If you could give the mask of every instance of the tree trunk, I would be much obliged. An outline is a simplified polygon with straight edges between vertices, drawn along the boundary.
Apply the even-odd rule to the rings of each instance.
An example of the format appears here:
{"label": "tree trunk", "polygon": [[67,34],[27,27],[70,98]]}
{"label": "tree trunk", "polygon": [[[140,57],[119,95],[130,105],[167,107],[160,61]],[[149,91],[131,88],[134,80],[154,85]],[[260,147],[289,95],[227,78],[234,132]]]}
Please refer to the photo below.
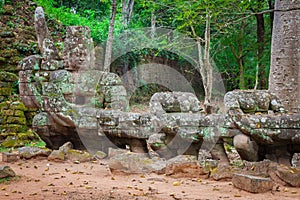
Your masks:
{"label": "tree trunk", "polygon": [[258,75],[258,89],[266,89],[267,87],[267,77],[265,73],[265,67],[262,62],[261,60],[263,56],[264,50],[264,46],[265,42],[264,41],[265,31],[264,18],[264,14],[256,14],[255,17],[256,17],[257,29],[257,57]]}
{"label": "tree trunk", "polygon": [[128,26],[131,20],[133,9],[134,4],[134,0],[128,0],[128,3],[127,0],[122,0],[122,13],[123,27],[126,29]]}
{"label": "tree trunk", "polygon": [[111,71],[110,70],[111,59],[112,53],[112,46],[114,35],[113,36],[114,30],[114,25],[116,13],[116,0],[112,0],[112,10],[110,20],[109,30],[108,33],[108,37],[106,45],[105,57],[103,70],[107,72]]}
{"label": "tree trunk", "polygon": [[[273,29],[274,14],[274,12],[270,12],[270,23],[271,33]],[[269,8],[269,10],[273,10],[274,8],[274,0],[268,0]]]}
{"label": "tree trunk", "polygon": [[246,89],[245,83],[244,68],[244,62],[243,58],[244,56],[243,42],[243,38],[245,26],[244,20],[241,21],[240,31],[237,40],[237,52],[235,49],[233,45],[230,45],[231,50],[234,56],[235,57],[239,67],[239,89]]}
{"label": "tree trunk", "polygon": [[299,29],[300,25],[300,19],[299,21],[300,12],[300,0],[293,1],[281,0],[275,0],[275,7],[273,31],[272,41],[271,58],[271,66],[269,80],[269,90],[279,97],[286,109],[292,112],[300,112],[300,71],[300,56],[299,52],[300,42],[299,43],[300,33]]}
{"label": "tree trunk", "polygon": [[211,103],[212,89],[212,66],[210,60],[210,15],[209,11],[207,11],[206,18],[205,38],[205,42],[204,61],[204,66],[206,74],[206,87],[204,87],[205,91],[205,97],[204,106],[205,106],[208,114],[211,106],[210,103]]}

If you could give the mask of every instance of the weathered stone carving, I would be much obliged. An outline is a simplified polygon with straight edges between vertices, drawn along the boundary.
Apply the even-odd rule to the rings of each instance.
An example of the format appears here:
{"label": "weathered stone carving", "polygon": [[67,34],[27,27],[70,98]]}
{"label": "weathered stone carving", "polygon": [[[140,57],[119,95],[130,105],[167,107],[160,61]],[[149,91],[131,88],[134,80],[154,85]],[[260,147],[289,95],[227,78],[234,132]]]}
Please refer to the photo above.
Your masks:
{"label": "weathered stone carving", "polygon": [[[99,66],[95,66],[95,54],[92,40],[90,36],[90,30],[86,27],[68,27],[64,47],[64,51],[61,59],[50,38],[45,23],[36,23],[38,37],[41,48],[42,56],[36,55],[30,56],[20,61],[20,96],[27,107],[40,109],[40,113],[34,117],[33,128],[47,144],[51,148],[57,149],[66,142],[71,141],[75,148],[84,148],[82,143],[94,153],[100,150],[107,152],[109,147],[129,148],[132,152],[148,153],[149,149],[155,150],[160,157],[170,158],[181,154],[198,155],[200,148],[209,149],[213,157],[221,162],[229,162],[223,146],[223,138],[233,138],[233,143],[244,160],[260,160],[267,158],[277,162],[289,164],[293,152],[300,152],[300,115],[287,113],[276,97],[267,91],[234,91],[227,93],[224,100],[226,108],[226,114],[208,114],[204,112],[199,101],[194,94],[183,92],[155,93],[150,101],[150,113],[134,113],[128,112],[128,103],[127,94],[120,78],[116,74],[99,71]],[[37,13],[36,18],[43,15]],[[40,13],[40,7],[36,11]]]}
{"label": "weathered stone carving", "polygon": [[50,39],[50,36],[47,25],[46,24],[45,15],[42,7],[37,7],[35,11],[34,22],[35,20],[35,29],[37,34],[38,44],[40,50],[43,54],[43,43],[45,39],[46,38]]}
{"label": "weathered stone carving", "polygon": [[234,137],[234,143],[243,160],[255,161],[262,160],[266,158],[276,162],[290,165],[293,153],[300,151],[300,114],[287,113],[277,98],[268,91],[259,91],[251,90],[249,91],[233,91],[226,94],[224,99],[227,112],[228,120],[232,122],[242,135],[238,135]]}

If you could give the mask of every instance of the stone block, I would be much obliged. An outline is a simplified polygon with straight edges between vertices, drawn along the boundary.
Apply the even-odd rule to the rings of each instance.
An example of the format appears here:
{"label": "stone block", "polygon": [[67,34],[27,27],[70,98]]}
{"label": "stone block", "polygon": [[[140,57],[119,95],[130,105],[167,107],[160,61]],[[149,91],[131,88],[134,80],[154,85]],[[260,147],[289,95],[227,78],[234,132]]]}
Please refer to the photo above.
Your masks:
{"label": "stone block", "polygon": [[274,185],[273,181],[269,178],[265,178],[257,176],[248,175],[244,174],[234,174],[232,181],[233,185],[238,188],[252,193],[263,193],[272,190],[272,189]]}
{"label": "stone block", "polygon": [[276,175],[282,180],[290,185],[294,187],[300,187],[300,169],[298,168],[293,168],[281,165],[280,164],[277,168]]}
{"label": "stone block", "polygon": [[0,166],[0,179],[10,177],[14,177],[16,175],[14,171],[8,166]]}
{"label": "stone block", "polygon": [[19,154],[17,153],[2,152],[2,161],[5,162],[16,162],[19,158]]}

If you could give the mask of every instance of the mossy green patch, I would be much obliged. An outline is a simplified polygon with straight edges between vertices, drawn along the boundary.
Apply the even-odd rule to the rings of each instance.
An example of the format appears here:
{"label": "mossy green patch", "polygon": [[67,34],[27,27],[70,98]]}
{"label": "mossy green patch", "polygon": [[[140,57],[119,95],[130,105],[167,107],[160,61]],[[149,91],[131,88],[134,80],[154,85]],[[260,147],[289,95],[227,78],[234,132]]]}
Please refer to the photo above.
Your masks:
{"label": "mossy green patch", "polygon": [[0,95],[3,96],[10,96],[12,93],[12,88],[0,88]]}
{"label": "mossy green patch", "polygon": [[27,109],[23,103],[19,101],[15,101],[10,104],[10,109],[17,110],[26,111]]}
{"label": "mossy green patch", "polygon": [[25,118],[25,116],[24,111],[19,110],[15,110],[13,115],[17,117],[20,117]]}
{"label": "mossy green patch", "polygon": [[9,124],[15,124],[26,125],[26,119],[25,117],[21,117],[9,116],[8,118],[7,116],[6,122]]}
{"label": "mossy green patch", "polygon": [[0,125],[0,129],[4,132],[15,132],[17,133],[22,132],[26,132],[27,128],[28,130],[27,126],[23,125],[15,124],[3,124],[5,125]]}
{"label": "mossy green patch", "polygon": [[2,110],[1,115],[4,116],[13,116],[14,115],[14,111],[12,110]]}

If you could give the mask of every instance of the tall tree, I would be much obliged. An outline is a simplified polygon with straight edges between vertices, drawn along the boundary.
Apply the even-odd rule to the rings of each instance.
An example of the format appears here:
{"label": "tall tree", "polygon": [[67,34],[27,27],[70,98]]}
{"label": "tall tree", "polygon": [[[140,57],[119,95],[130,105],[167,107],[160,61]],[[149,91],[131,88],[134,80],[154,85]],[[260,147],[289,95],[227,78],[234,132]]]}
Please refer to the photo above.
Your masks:
{"label": "tall tree", "polygon": [[131,20],[132,14],[133,12],[134,0],[122,0],[122,13],[123,27],[126,29],[129,24]]}
{"label": "tall tree", "polygon": [[108,34],[108,38],[106,44],[106,49],[105,53],[104,66],[103,70],[107,72],[111,71],[110,70],[110,68],[112,53],[112,47],[114,36],[114,26],[115,22],[116,10],[117,5],[116,4],[116,0],[112,0],[111,13],[109,28]]}
{"label": "tall tree", "polygon": [[[264,51],[265,39],[264,40],[265,34],[265,29],[264,14],[262,13],[255,13],[256,22],[256,26],[257,46],[257,71],[255,89],[257,88],[260,89],[266,89],[267,87],[267,80],[265,66],[262,61],[262,59]],[[257,9],[252,9],[252,11],[257,12],[263,7],[264,1],[265,0],[258,0],[257,5]]]}
{"label": "tall tree", "polygon": [[299,37],[300,39],[300,22],[299,18],[300,14],[300,0],[291,1],[283,0],[275,0],[275,8],[273,28],[272,44],[271,57],[271,66],[269,80],[269,90],[279,97],[286,108],[292,112],[300,112],[300,56],[299,52],[300,42]]}

